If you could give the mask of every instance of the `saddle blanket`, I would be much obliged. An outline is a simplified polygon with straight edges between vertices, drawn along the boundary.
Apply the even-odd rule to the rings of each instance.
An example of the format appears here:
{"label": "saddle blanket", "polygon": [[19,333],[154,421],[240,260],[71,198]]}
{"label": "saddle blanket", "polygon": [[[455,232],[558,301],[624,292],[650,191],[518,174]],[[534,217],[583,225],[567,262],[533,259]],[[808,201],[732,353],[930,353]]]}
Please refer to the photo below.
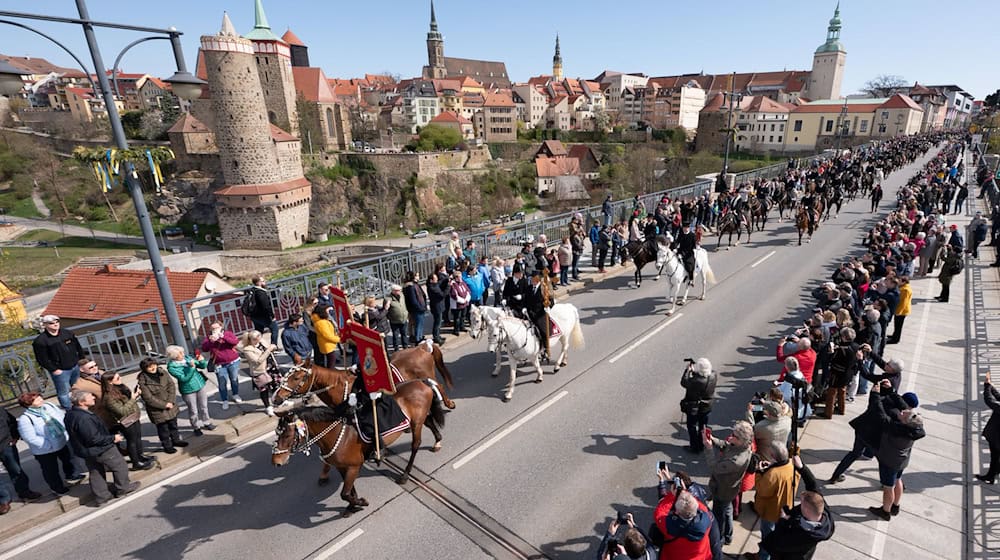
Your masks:
{"label": "saddle blanket", "polygon": [[555,338],[561,336],[562,332],[557,323],[550,318],[549,317],[550,330],[549,328],[550,338]]}
{"label": "saddle blanket", "polygon": [[[385,394],[376,401],[380,431],[380,435],[384,438],[388,435],[408,429],[410,425],[410,420],[394,399]],[[360,438],[364,443],[369,444],[373,443],[374,429],[374,422],[371,401],[365,396],[361,405],[357,409],[354,419],[355,426]]]}
{"label": "saddle blanket", "polygon": [[397,367],[390,363],[389,367],[394,379],[394,383],[398,385],[404,382],[405,380],[400,372]]}

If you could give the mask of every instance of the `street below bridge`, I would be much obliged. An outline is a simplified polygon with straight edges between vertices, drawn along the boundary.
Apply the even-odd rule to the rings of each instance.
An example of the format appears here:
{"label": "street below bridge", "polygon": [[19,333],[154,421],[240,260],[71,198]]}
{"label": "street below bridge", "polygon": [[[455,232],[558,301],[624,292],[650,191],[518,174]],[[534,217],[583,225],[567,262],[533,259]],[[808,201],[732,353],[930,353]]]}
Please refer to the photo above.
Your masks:
{"label": "street below bridge", "polygon": [[[809,291],[828,277],[845,256],[858,251],[864,231],[895,202],[896,190],[938,150],[934,150],[886,179],[882,214],[870,215],[868,200],[848,201],[839,216],[823,223],[810,243],[797,246],[794,224],[772,215],[764,232],[754,232],[752,243],[715,251],[715,236],[703,238],[718,284],[709,287],[706,301],[691,300],[668,318],[665,280],[652,281],[652,266],[641,289],[632,288],[631,273],[612,275],[571,296],[568,301],[579,307],[587,346],[570,352],[568,366],[554,375],[548,365],[543,383],[535,385],[533,372],[522,366],[512,402],[500,401],[508,371],[492,378],[493,358],[482,339],[444,345],[445,358],[455,380],[456,409],[447,415],[442,451],[431,454],[429,433],[415,461],[414,482],[397,486],[391,464],[404,465],[410,438],[406,434],[392,446],[393,457],[381,466],[365,465],[355,488],[372,505],[345,519],[336,472],[330,486],[318,487],[319,455],[296,456],[281,470],[270,466],[272,432],[264,433],[222,455],[149,481],[140,492],[97,509],[79,508],[20,536],[0,558],[138,558],[142,559],[297,558],[592,558],[605,528],[617,510],[632,512],[642,530],[649,526],[657,500],[655,466],[661,459],[705,482],[709,471],[704,458],[684,451],[688,436],[678,404],[684,394],[679,382],[685,358],[709,357],[721,377],[709,425],[722,433],[743,415],[754,391],[766,390],[781,368],[774,358],[776,341],[802,324],[813,304]],[[816,559],[831,558],[837,549],[820,547]],[[854,531],[838,518],[838,530]]]}

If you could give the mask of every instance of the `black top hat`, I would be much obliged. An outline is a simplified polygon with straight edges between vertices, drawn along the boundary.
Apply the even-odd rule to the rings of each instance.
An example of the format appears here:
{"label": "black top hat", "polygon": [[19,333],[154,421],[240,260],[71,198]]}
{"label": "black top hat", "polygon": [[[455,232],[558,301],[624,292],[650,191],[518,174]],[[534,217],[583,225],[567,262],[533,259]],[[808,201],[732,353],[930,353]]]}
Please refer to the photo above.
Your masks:
{"label": "black top hat", "polygon": [[520,262],[515,262],[513,265],[512,269],[512,273],[521,273],[523,272],[523,268]]}

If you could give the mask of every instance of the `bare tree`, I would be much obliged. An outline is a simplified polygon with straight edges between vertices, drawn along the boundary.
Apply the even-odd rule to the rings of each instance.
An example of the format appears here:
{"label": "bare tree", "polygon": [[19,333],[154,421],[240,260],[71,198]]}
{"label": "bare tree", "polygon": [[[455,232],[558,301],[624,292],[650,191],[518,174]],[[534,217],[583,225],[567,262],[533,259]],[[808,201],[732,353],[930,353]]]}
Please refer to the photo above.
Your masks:
{"label": "bare tree", "polygon": [[881,74],[866,82],[862,88],[862,92],[867,94],[874,98],[879,98],[888,97],[900,92],[908,86],[908,82],[901,76],[895,75]]}
{"label": "bare tree", "polygon": [[663,157],[655,150],[646,146],[641,146],[626,152],[625,159],[625,164],[630,175],[632,189],[636,192],[654,192],[656,183],[655,172],[663,167]]}

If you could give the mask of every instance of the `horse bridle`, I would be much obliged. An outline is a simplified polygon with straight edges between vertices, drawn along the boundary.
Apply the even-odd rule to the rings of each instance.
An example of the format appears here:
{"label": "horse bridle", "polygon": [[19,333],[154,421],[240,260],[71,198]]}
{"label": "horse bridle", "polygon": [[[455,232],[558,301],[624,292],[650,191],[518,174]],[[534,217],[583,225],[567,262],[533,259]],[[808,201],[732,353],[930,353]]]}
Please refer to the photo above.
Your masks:
{"label": "horse bridle", "polygon": [[[277,439],[272,446],[272,455],[291,454],[299,452],[307,456],[311,453],[310,448],[339,425],[343,424],[343,428],[334,444],[329,452],[320,455],[321,460],[328,464],[326,460],[334,454],[339,447],[346,433],[347,425],[344,418],[340,418],[332,423],[314,437],[308,438],[308,426],[292,412],[288,416],[282,417],[276,430]],[[295,423],[292,444],[288,449],[279,449],[278,444],[281,434],[287,427],[289,423]],[[344,401],[348,399],[349,388],[345,382]]]}
{"label": "horse bridle", "polygon": [[662,266],[667,266],[670,261],[676,261],[677,264],[672,266],[668,271],[667,276],[672,277],[677,268],[683,265],[683,264],[678,256],[673,250],[666,246],[665,251],[667,255],[665,262]]}
{"label": "horse bridle", "polygon": [[[315,376],[311,368],[307,368],[296,365],[289,372],[300,371],[306,371],[306,378],[301,381],[296,389],[292,389],[287,383],[288,376],[286,376],[276,390],[276,391],[284,389],[290,393],[288,399],[311,396],[327,391],[332,385],[313,390],[312,388],[315,382]],[[306,383],[306,379],[308,379],[308,386],[305,392],[298,392]],[[347,384],[345,381],[345,389]]]}

